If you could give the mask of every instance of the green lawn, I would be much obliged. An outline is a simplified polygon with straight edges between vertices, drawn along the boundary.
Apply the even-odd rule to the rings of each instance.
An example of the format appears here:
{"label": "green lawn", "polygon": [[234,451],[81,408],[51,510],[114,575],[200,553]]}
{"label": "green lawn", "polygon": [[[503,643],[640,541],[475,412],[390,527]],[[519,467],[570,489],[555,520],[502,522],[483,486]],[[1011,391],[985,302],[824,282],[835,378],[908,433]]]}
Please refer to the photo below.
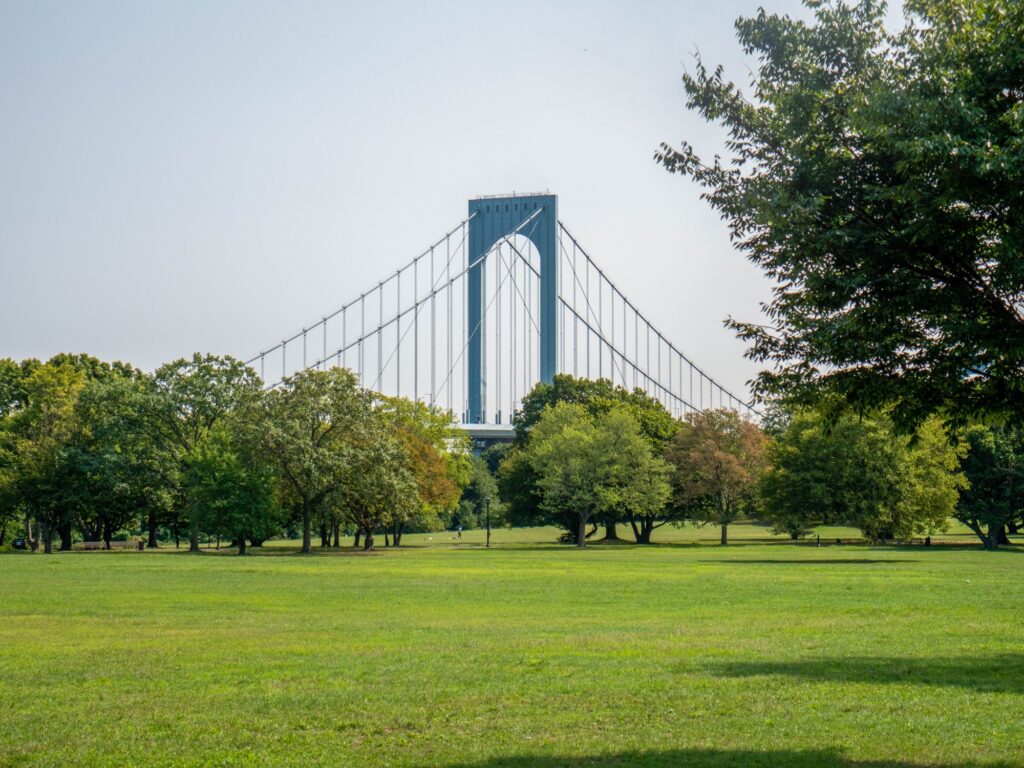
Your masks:
{"label": "green lawn", "polygon": [[0,556],[0,765],[392,765],[497,768],[569,766],[1024,766],[1024,551],[989,553],[966,547],[794,546],[769,539],[762,528],[737,526],[731,547],[714,546],[715,529],[666,531],[658,547],[598,545],[584,552],[549,544],[552,531],[497,531],[492,551],[479,546],[483,533],[415,535],[401,552],[299,556],[280,543],[253,557],[122,552]]}

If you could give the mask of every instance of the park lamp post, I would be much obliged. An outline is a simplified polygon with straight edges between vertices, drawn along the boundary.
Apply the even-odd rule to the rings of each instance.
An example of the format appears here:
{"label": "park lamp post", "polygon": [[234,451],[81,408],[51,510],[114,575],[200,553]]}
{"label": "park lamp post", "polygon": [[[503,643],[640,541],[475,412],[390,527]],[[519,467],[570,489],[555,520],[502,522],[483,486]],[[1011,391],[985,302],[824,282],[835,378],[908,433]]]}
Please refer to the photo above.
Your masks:
{"label": "park lamp post", "polygon": [[486,512],[486,547],[488,548],[491,546],[490,541],[491,536],[490,523],[490,515],[489,517],[491,499],[488,496],[485,500]]}

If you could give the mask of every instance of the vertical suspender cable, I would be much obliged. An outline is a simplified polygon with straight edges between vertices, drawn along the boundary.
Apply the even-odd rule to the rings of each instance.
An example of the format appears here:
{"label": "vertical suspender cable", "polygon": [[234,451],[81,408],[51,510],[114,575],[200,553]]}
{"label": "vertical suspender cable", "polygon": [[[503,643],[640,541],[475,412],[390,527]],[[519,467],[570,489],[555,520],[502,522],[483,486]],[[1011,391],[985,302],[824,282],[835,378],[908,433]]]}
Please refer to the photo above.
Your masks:
{"label": "vertical suspender cable", "polygon": [[419,336],[418,329],[419,325],[418,318],[419,313],[418,302],[418,267],[416,262],[414,262],[413,275],[414,279],[413,312],[414,331],[413,336],[413,347],[414,351],[413,360],[413,400],[418,402],[418,376],[419,370],[418,366]]}
{"label": "vertical suspender cable", "polygon": [[[401,269],[396,274],[396,348],[395,352],[396,368],[396,395],[401,398],[401,320],[402,316],[401,305]],[[383,388],[383,381],[381,385]]]}
{"label": "vertical suspender cable", "polygon": [[382,352],[383,334],[383,281],[379,285],[378,295],[379,297],[379,320],[377,332],[377,348],[378,352],[377,361],[377,377],[374,386],[380,387],[383,371],[383,356]]}
{"label": "vertical suspender cable", "polygon": [[[430,303],[430,321],[431,325],[430,342],[430,406],[435,404],[436,393],[435,389],[436,377],[436,291],[431,294]],[[431,286],[436,286],[434,251],[433,246],[430,251],[430,260]]]}
{"label": "vertical suspender cable", "polygon": [[504,264],[503,257],[501,256],[503,245],[499,245],[499,259],[495,260],[495,274],[496,296],[495,319],[495,399],[496,423],[501,423],[502,402],[501,397],[501,332],[502,314],[501,297],[502,293],[500,280],[498,275],[499,263]]}

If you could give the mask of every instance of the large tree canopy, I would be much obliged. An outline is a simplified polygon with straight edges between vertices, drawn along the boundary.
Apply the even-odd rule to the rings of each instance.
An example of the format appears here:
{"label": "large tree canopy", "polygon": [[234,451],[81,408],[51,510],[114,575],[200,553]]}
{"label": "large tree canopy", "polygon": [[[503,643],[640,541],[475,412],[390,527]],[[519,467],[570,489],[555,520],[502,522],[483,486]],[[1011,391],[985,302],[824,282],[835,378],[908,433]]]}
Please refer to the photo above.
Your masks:
{"label": "large tree canopy", "polygon": [[999,427],[991,428],[976,426],[967,431],[966,442],[969,448],[963,467],[969,486],[962,494],[954,516],[974,531],[987,549],[996,549],[1001,543],[1008,543],[1006,529],[1017,530],[1019,524],[1024,524],[1024,431]]}
{"label": "large tree canopy", "polygon": [[749,356],[773,366],[758,378],[759,393],[783,392],[811,402],[830,390],[861,406],[894,405],[890,413],[901,427],[915,426],[935,411],[961,422],[980,413],[1024,421],[1024,376],[1024,4],[1016,0],[908,0],[906,29],[892,34],[883,27],[884,3],[868,0],[855,3],[806,1],[814,12],[814,23],[764,13],[737,21],[737,34],[746,52],[759,61],[750,98],[701,61],[683,80],[689,107],[729,130],[728,159],[705,162],[687,142],[677,149],[664,145],[655,158],[670,171],[688,175],[706,189],[704,196],[728,223],[735,243],[775,281],[774,297],[765,308],[771,327],[729,321],[751,345]]}
{"label": "large tree canopy", "polygon": [[728,525],[752,504],[756,487],[765,465],[766,434],[756,425],[745,420],[736,412],[726,409],[688,413],[664,453],[673,470],[675,505],[683,515],[700,523],[710,523],[720,526],[721,542],[724,546],[728,541]]}
{"label": "large tree canopy", "polygon": [[579,403],[560,402],[546,408],[537,422],[520,460],[527,462],[535,474],[541,508],[550,514],[572,533],[578,546],[584,548],[586,541],[585,527],[593,516],[620,517],[630,514],[640,517],[655,517],[664,507],[670,492],[668,480],[669,469],[665,462],[652,454],[650,445],[632,413],[623,405],[593,416]]}
{"label": "large tree canopy", "polygon": [[944,531],[956,508],[958,496],[965,483],[958,469],[963,449],[952,446],[937,416],[927,420],[913,437],[897,433],[886,415],[862,416],[846,413],[837,418],[827,417],[819,410],[808,410],[795,414],[786,427],[768,447],[768,468],[760,487],[767,517],[774,523],[775,531],[789,533],[794,539],[806,534],[814,525],[848,525],[860,528],[867,537],[876,540],[903,540]]}
{"label": "large tree canopy", "polygon": [[[591,418],[599,418],[613,410],[625,411],[633,418],[653,453],[659,456],[677,429],[677,423],[662,404],[639,389],[629,390],[606,379],[589,380],[558,373],[550,383],[540,381],[523,400],[522,407],[514,416],[515,440],[513,448],[505,453],[499,478],[502,500],[506,503],[509,521],[516,525],[545,524],[552,522],[551,515],[542,508],[538,474],[524,457],[533,431],[547,410],[557,404],[578,404]],[[606,525],[609,538],[617,538],[616,523],[629,520],[639,543],[650,543],[651,532],[656,528],[655,517],[664,520],[664,508],[655,514],[649,506],[644,513],[621,514],[622,510],[606,510],[599,521]]]}

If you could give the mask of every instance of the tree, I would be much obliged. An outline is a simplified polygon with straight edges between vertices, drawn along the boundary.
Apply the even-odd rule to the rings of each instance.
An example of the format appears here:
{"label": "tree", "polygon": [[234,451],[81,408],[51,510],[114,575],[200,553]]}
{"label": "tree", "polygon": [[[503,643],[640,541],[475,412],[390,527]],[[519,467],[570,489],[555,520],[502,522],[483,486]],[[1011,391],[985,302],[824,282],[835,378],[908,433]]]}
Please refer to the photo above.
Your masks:
{"label": "tree", "polygon": [[949,520],[955,512],[960,493],[968,484],[960,469],[961,460],[966,451],[964,446],[951,444],[945,427],[939,417],[931,417],[922,423],[913,437],[899,434],[890,422],[888,431],[899,446],[899,489],[897,504],[874,521],[866,521],[862,528],[868,537],[878,540],[908,540],[916,535],[926,535],[946,529]]}
{"label": "tree", "polygon": [[[330,494],[342,491],[341,485],[361,481],[351,470],[358,450],[368,437],[372,411],[370,394],[359,388],[355,375],[345,369],[336,368],[325,371],[305,370],[285,378],[279,387],[266,393],[257,400],[247,416],[250,440],[261,447],[277,468],[283,483],[289,487],[301,505],[303,539],[302,553],[311,553],[311,530],[313,514]],[[363,468],[372,475],[372,464]]]}
{"label": "tree", "polygon": [[6,453],[9,457],[10,488],[26,515],[25,524],[26,538],[33,541],[31,518],[39,522],[45,553],[51,553],[53,533],[68,520],[65,475],[65,449],[75,430],[74,409],[78,394],[85,385],[85,376],[73,366],[47,363],[36,368],[21,382],[25,392],[24,405],[9,416],[5,431]]}
{"label": "tree", "polygon": [[721,409],[689,413],[666,451],[666,458],[674,468],[673,481],[676,502],[691,518],[721,526],[721,545],[728,542],[728,526],[744,509],[750,507],[765,464],[766,435],[756,425],[743,419],[735,411]]}
{"label": "tree", "polygon": [[969,487],[962,493],[954,516],[977,535],[987,550],[996,550],[1001,543],[1007,543],[1006,528],[1024,523],[1024,435],[1018,428],[974,426],[966,432],[966,439],[969,449],[962,465]]}
{"label": "tree", "polygon": [[[163,447],[175,456],[181,473],[188,472],[188,461],[215,426],[230,414],[247,408],[259,396],[261,383],[255,371],[230,356],[201,355],[197,353],[190,360],[180,359],[164,365],[157,369],[149,380],[149,391],[144,408],[148,427]],[[185,498],[185,506],[196,511],[191,520],[190,551],[199,552],[199,530],[198,507]]]}
{"label": "tree", "polygon": [[846,412],[837,417],[820,410],[804,410],[794,415],[788,426],[767,449],[767,469],[760,488],[765,514],[777,530],[797,539],[818,523],[859,527],[866,536],[875,540],[904,539],[942,531],[954,510],[963,479],[957,468],[962,451],[951,445],[939,418],[929,419],[914,436],[901,435],[884,415],[869,417]]}
{"label": "tree", "polygon": [[[595,418],[616,408],[624,409],[631,414],[649,443],[654,454],[660,455],[676,428],[676,422],[662,404],[639,389],[629,390],[606,379],[593,380],[581,379],[565,374],[557,374],[550,383],[539,382],[523,400],[522,409],[514,415],[515,439],[513,447],[504,454],[506,466],[499,474],[502,499],[508,506],[509,517],[516,525],[545,524],[552,521],[541,507],[537,484],[538,480],[527,462],[520,461],[516,455],[525,449],[533,429],[549,407],[559,403],[579,404],[590,415]],[[606,529],[606,538],[617,539],[616,522],[622,518],[606,517],[601,520]]]}
{"label": "tree", "polygon": [[368,551],[375,549],[374,533],[383,527],[389,518],[411,514],[421,506],[416,478],[410,464],[405,442],[397,433],[391,420],[379,412],[372,412],[363,427],[360,440],[354,444],[346,463],[346,473],[342,482],[338,483],[333,495],[335,504],[345,511],[346,518],[364,535],[363,550]]}
{"label": "tree", "polygon": [[418,507],[397,507],[390,516],[388,523],[394,545],[399,547],[403,532],[408,526],[420,530],[437,530],[442,526],[441,515],[454,509],[458,503],[461,490],[469,481],[472,468],[468,437],[454,423],[449,412],[407,399],[382,397],[376,409],[390,423],[395,434],[404,446],[409,468],[415,481]]}
{"label": "tree", "polygon": [[665,509],[671,494],[671,468],[661,457],[653,453],[650,439],[645,434],[642,425],[635,418],[634,411],[627,406],[615,408],[597,418],[597,437],[594,448],[603,459],[604,478],[598,488],[602,495],[600,508],[605,520],[628,520],[638,544],[650,544],[653,530],[667,522]]}
{"label": "tree", "polygon": [[184,480],[190,502],[197,507],[197,514],[205,530],[221,535],[237,543],[238,555],[245,555],[247,540],[262,541],[280,529],[281,513],[275,502],[274,486],[275,480],[271,467],[247,444],[238,440],[239,432],[230,430],[227,425],[218,425],[192,450]]}
{"label": "tree", "polygon": [[586,527],[592,516],[621,514],[626,509],[643,514],[656,514],[668,498],[667,468],[661,460],[652,456],[649,442],[643,436],[639,425],[627,408],[619,407],[593,417],[582,405],[561,402],[546,408],[534,427],[524,455],[537,478],[541,509],[563,518],[563,523],[573,534],[578,548],[586,546]]}
{"label": "tree", "polygon": [[746,52],[758,58],[751,99],[698,58],[695,71],[682,79],[690,108],[729,130],[729,159],[706,162],[685,142],[678,150],[664,144],[655,159],[670,171],[691,177],[706,190],[704,196],[728,223],[734,243],[775,282],[773,299],[763,308],[773,326],[729,321],[751,345],[748,356],[774,366],[757,378],[759,394],[786,393],[810,406],[828,392],[866,412],[892,404],[891,416],[902,429],[914,428],[934,412],[962,424],[975,415],[997,415],[1019,425],[1024,419],[1024,214],[1022,103],[1024,99],[1024,5],[1016,0],[907,0],[907,28],[893,35],[884,30],[884,3],[862,0],[858,2],[806,2],[814,10],[814,24],[763,12],[736,22],[738,36]]}
{"label": "tree", "polygon": [[482,525],[488,510],[488,499],[490,503],[490,519],[492,528],[506,524],[505,507],[500,501],[497,483],[484,457],[473,457],[472,468],[469,482],[463,489],[456,514],[451,522],[452,526],[460,526],[466,529],[478,528]]}
{"label": "tree", "polygon": [[[4,358],[0,360],[0,547],[6,540],[8,525],[24,512],[16,484],[17,475],[16,470],[15,437],[13,431],[16,421],[11,418],[12,414],[25,405],[27,398],[23,382],[25,375],[24,366],[10,359]],[[27,538],[31,539],[31,532],[26,532]]]}
{"label": "tree", "polygon": [[178,484],[178,464],[173,455],[164,449],[146,427],[144,410],[147,384],[143,376],[136,371],[133,375],[89,382],[80,393],[75,406],[77,430],[69,445],[67,453],[75,513],[87,539],[104,541],[108,549],[113,533],[140,518],[142,526],[148,530],[148,547],[156,547],[158,525],[167,521],[173,507],[173,496]]}

